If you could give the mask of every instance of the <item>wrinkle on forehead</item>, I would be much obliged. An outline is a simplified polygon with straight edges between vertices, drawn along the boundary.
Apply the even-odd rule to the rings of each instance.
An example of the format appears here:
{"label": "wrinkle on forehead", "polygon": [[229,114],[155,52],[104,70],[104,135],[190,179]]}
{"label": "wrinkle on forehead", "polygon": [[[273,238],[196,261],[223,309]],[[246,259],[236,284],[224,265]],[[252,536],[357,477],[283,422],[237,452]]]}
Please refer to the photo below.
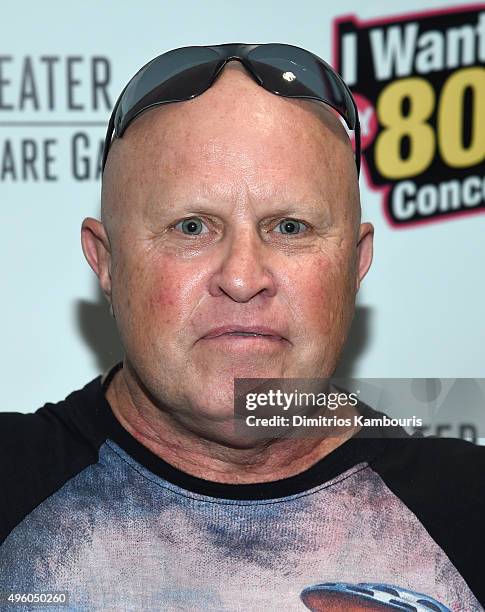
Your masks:
{"label": "wrinkle on forehead", "polygon": [[149,189],[154,176],[160,175],[160,170],[174,178],[192,175],[208,178],[221,170],[221,158],[225,166],[238,168],[238,175],[249,180],[253,174],[264,172],[268,178],[284,179],[286,172],[291,176],[298,164],[305,164],[309,175],[319,173],[328,180],[339,197],[345,218],[349,218],[356,229],[360,221],[360,204],[355,163],[349,137],[333,109],[317,101],[284,98],[268,92],[253,80],[238,61],[229,63],[213,86],[201,95],[189,101],[164,105],[145,111],[129,126],[121,139],[115,139],[112,144],[103,176],[102,195],[102,219],[109,233],[123,216],[123,207],[127,198],[131,206],[141,205],[136,199]]}

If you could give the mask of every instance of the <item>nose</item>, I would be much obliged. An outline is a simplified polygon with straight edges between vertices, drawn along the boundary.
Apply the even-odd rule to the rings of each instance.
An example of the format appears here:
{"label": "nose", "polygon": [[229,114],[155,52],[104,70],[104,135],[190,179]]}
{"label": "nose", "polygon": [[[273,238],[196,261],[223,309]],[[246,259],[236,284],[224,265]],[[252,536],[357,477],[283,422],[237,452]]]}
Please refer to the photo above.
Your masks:
{"label": "nose", "polygon": [[239,302],[247,302],[260,294],[270,298],[276,294],[276,286],[274,278],[269,269],[268,253],[265,252],[265,246],[257,231],[251,228],[240,228],[225,239],[223,247],[221,244],[221,258],[215,271],[211,277],[209,291],[212,296],[228,295],[232,300]]}

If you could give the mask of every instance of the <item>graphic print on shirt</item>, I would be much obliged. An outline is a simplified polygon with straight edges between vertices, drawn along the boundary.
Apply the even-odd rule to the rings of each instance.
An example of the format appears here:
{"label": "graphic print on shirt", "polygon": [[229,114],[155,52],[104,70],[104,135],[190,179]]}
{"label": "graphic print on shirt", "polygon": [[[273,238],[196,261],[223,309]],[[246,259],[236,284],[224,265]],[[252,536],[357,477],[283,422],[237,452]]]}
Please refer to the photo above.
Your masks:
{"label": "graphic print on shirt", "polygon": [[395,585],[367,583],[352,584],[331,582],[311,586],[303,590],[300,598],[312,612],[354,612],[366,611],[373,612],[383,612],[393,610],[410,610],[416,612],[450,612],[449,608],[434,599],[424,594],[400,588]]}
{"label": "graphic print on shirt", "polygon": [[[327,583],[354,585],[365,583],[374,585],[374,600],[354,597],[353,610],[443,610],[473,612],[483,610],[461,575],[411,511],[388,488],[375,471],[362,462],[321,486],[283,498],[259,500],[221,499],[193,493],[167,481],[143,467],[111,440],[101,446],[98,462],[84,469],[38,506],[17,525],[0,548],[0,565],[8,570],[0,575],[0,591],[67,591],[70,611],[80,612],[97,610],[236,611],[249,610],[284,611],[333,610],[329,607],[318,607],[317,599],[301,598],[306,589]],[[410,593],[408,607],[392,605],[390,593],[387,602],[377,603],[377,585],[397,589],[402,600],[406,591],[423,595],[430,603],[412,606]],[[334,595],[343,598],[345,593],[335,591]]]}

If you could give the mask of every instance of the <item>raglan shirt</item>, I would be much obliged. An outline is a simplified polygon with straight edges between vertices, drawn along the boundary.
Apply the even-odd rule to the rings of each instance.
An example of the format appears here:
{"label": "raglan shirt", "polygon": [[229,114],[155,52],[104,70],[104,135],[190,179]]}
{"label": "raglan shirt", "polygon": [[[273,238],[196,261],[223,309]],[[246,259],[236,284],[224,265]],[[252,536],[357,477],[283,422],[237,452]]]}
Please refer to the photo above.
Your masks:
{"label": "raglan shirt", "polygon": [[[32,414],[0,413],[0,589],[2,610],[146,611],[218,611],[391,610],[472,612],[485,609],[485,527],[485,448],[461,440],[411,437],[402,429],[399,438],[383,427],[378,438],[366,428],[299,475],[271,482],[239,485],[212,482],[186,474],[155,456],[123,428],[113,413],[104,393],[121,363],[58,403],[48,403]],[[13,603],[8,594],[66,593],[69,601],[66,606]],[[364,416],[383,416],[366,406]]]}

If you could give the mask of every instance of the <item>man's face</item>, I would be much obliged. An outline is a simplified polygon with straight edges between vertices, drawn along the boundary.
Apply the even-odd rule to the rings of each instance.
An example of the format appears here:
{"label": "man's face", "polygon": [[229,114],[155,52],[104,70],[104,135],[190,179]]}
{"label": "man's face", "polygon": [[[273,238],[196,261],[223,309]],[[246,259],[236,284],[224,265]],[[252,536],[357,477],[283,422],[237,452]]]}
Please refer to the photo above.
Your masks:
{"label": "man's face", "polygon": [[[147,111],[130,126],[121,140],[114,141],[105,172],[103,214],[109,245],[98,272],[103,288],[111,301],[126,357],[153,400],[194,424],[221,421],[233,415],[233,381],[235,377],[326,377],[333,373],[350,324],[359,281],[371,263],[371,225],[359,226],[359,206],[355,166],[348,138],[335,116],[321,104],[283,99],[260,88],[235,61],[231,63],[211,89],[193,100]],[[270,335],[246,336],[222,332],[238,325]],[[86,226],[83,232],[83,244],[93,239]]]}

